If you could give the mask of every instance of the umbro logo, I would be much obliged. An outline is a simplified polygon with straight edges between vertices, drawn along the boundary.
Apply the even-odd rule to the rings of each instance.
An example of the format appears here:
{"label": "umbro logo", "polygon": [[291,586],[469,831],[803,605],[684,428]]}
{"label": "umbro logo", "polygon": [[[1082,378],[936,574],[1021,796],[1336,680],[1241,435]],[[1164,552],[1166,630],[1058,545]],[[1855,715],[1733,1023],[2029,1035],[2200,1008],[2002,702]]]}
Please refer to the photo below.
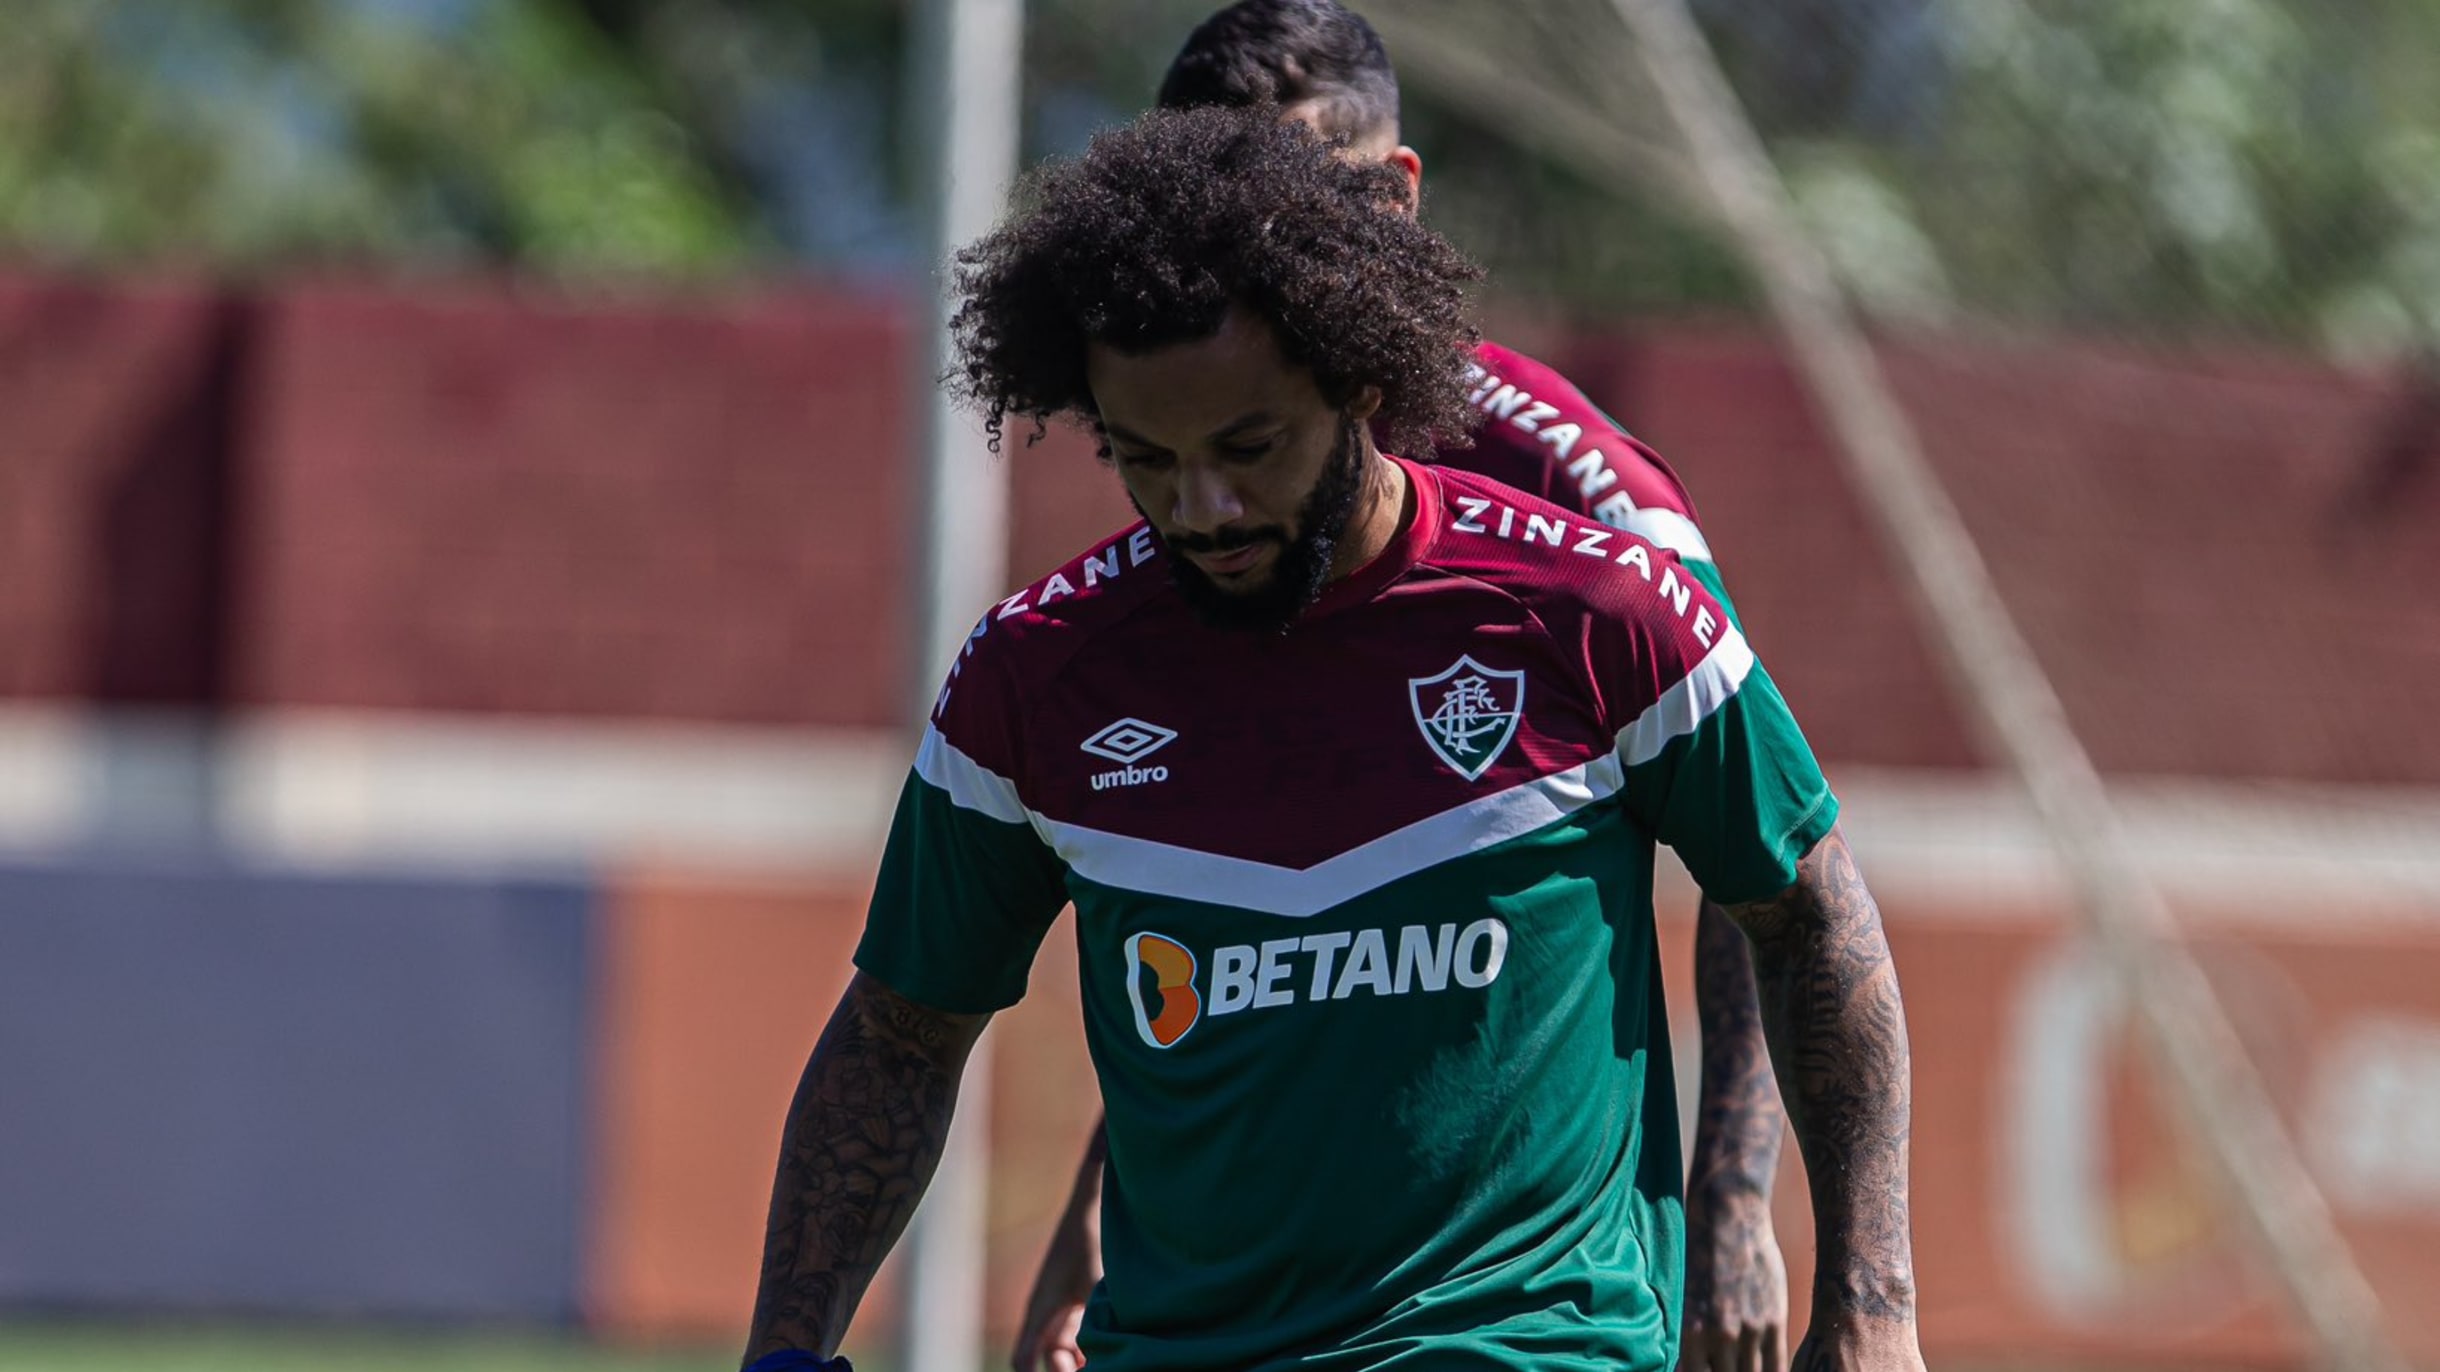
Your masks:
{"label": "umbro logo", "polygon": [[1082,751],[1123,764],[1120,768],[1095,774],[1090,779],[1095,791],[1167,781],[1170,772],[1166,766],[1140,767],[1136,765],[1178,737],[1177,732],[1136,718],[1128,717],[1113,722],[1095,733],[1080,745]]}
{"label": "umbro logo", "polygon": [[1124,764],[1133,764],[1163,747],[1178,736],[1175,731],[1128,716],[1103,727],[1080,745],[1083,751]]}

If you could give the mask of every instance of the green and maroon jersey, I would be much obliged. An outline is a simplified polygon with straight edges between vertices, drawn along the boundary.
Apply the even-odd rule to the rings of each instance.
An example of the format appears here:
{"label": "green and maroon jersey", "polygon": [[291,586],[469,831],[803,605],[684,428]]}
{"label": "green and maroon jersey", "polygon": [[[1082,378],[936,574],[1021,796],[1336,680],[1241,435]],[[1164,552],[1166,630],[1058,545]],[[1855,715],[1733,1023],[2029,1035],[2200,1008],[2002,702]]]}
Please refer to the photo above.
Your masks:
{"label": "green and maroon jersey", "polygon": [[1712,897],[1734,903],[1778,893],[1837,807],[1786,707],[1725,610],[1668,548],[1467,472],[1408,463],[1414,513],[1381,557],[1336,583],[1284,634],[1222,632],[1197,620],[1174,590],[1150,529],[1138,524],[987,613],[950,675],[901,800],[857,964],[914,1001],[982,1013],[1017,1001],[1039,942],[1061,906],[1074,902],[1086,1025],[1109,1121],[1103,1245],[1107,1274],[1088,1311],[1082,1342],[1096,1372],[1471,1366],[1666,1369],[1674,1365],[1683,1246],[1679,1146],[1650,900],[1656,842],[1669,844]]}
{"label": "green and maroon jersey", "polygon": [[1630,435],[1563,376],[1537,360],[1496,343],[1479,343],[1465,378],[1470,401],[1483,417],[1471,447],[1444,454],[1445,463],[1480,473],[1613,527],[1633,532],[1691,562],[1710,563],[1711,554],[1697,527],[1698,516],[1681,480],[1658,453]]}

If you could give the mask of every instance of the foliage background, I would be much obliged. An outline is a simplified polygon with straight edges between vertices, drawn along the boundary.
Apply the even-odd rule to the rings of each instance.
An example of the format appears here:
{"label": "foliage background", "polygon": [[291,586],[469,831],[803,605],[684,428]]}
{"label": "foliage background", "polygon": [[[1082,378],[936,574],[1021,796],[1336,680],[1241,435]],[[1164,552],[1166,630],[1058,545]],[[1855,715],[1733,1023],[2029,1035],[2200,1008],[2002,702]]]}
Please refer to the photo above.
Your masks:
{"label": "foliage background", "polygon": [[[914,266],[901,101],[906,4],[890,0],[18,0],[0,34],[0,252],[41,263],[202,266],[244,274],[276,266],[366,264],[705,281],[784,272],[890,277]],[[1846,276],[1878,314],[1925,322],[1969,318],[2094,332],[2257,336],[2368,363],[2416,352],[2440,330],[2440,95],[2425,58],[2440,47],[2440,0],[2023,0],[1704,0],[1700,7],[1743,94]],[[1745,307],[1742,276],[1701,224],[1658,195],[1620,195],[1548,151],[1534,129],[1487,121],[1410,74],[1407,135],[1428,157],[1434,220],[1489,263],[1505,291],[1575,315]],[[1027,157],[1064,152],[1144,103],[1202,0],[1032,0],[1026,57]],[[1577,98],[1614,75],[1568,68],[1567,37],[1615,21],[1597,1],[1551,0],[1513,13],[1456,10],[1437,32],[1499,52],[1509,77]],[[1382,0],[1385,20],[1429,5]]]}

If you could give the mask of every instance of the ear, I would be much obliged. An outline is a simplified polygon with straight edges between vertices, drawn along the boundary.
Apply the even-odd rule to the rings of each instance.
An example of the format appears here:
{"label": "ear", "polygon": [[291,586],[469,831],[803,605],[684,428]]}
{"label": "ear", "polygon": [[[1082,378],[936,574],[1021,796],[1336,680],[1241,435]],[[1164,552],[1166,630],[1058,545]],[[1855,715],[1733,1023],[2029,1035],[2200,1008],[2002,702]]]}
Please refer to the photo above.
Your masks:
{"label": "ear", "polygon": [[1387,158],[1388,164],[1403,174],[1406,184],[1405,209],[1410,214],[1418,214],[1420,206],[1420,186],[1423,164],[1419,153],[1410,146],[1400,144]]}
{"label": "ear", "polygon": [[1369,384],[1360,388],[1346,409],[1347,416],[1359,424],[1367,422],[1380,410],[1384,402],[1384,395],[1379,386]]}

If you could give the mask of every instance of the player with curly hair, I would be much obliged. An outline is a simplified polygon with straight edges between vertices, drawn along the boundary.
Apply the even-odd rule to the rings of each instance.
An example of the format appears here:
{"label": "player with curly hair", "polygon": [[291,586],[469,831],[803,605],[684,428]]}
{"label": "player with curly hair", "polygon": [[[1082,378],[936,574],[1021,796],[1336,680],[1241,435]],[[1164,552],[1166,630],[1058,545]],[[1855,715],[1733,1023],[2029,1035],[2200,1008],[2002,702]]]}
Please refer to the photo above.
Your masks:
{"label": "player with curly hair", "polygon": [[[1704,901],[1698,909],[1694,980],[1701,1053],[1693,1153],[1689,1161],[1684,1363],[1697,1372],[1765,1372],[1787,1361],[1788,1289],[1769,1208],[1784,1125],[1759,1014],[1745,938],[1716,906]],[[1389,168],[1401,178],[1398,199],[1409,212],[1419,208],[1423,161],[1401,138],[1398,78],[1385,45],[1365,19],[1332,0],[1241,0],[1209,16],[1187,39],[1159,87],[1161,108],[1272,106],[1342,144],[1344,157]],[[1556,371],[1514,349],[1483,341],[1476,346],[1466,390],[1484,420],[1469,444],[1442,452],[1442,460],[1495,478],[1669,547],[1724,603],[1728,599],[1686,490],[1656,452],[1630,436]],[[1029,1295],[1012,1358],[1014,1372],[1074,1372],[1082,1359],[1075,1337],[1101,1269],[1098,1232],[1103,1140],[1097,1123]]]}
{"label": "player with curly hair", "polygon": [[1141,519],[985,613],[940,694],[894,819],[850,984],[808,1064],[785,1126],[749,1355],[760,1369],[830,1367],[848,1320],[937,1162],[966,1054],[992,1014],[1022,998],[1032,957],[1062,906],[1074,904],[1084,1020],[1106,1111],[1105,1274],[1084,1317],[1080,1346],[1101,1372],[1674,1366],[1683,1252],[1682,1174],[1650,896],[1657,844],[1665,843],[1756,944],[1756,973],[1806,1147],[1836,1165],[1816,1241],[1842,1299],[1814,1323],[1816,1366],[1915,1370],[1906,1223],[1907,1056],[1902,1012],[1877,913],[1835,828],[1838,805],[1778,692],[1722,604],[1670,549],[1477,475],[1381,450],[1447,439],[1466,418],[1471,264],[1430,231],[1381,207],[1393,174],[1346,158],[1273,108],[1153,113],[1036,178],[1019,215],[959,258],[958,389],[996,428],[1072,417],[1096,429]]}

